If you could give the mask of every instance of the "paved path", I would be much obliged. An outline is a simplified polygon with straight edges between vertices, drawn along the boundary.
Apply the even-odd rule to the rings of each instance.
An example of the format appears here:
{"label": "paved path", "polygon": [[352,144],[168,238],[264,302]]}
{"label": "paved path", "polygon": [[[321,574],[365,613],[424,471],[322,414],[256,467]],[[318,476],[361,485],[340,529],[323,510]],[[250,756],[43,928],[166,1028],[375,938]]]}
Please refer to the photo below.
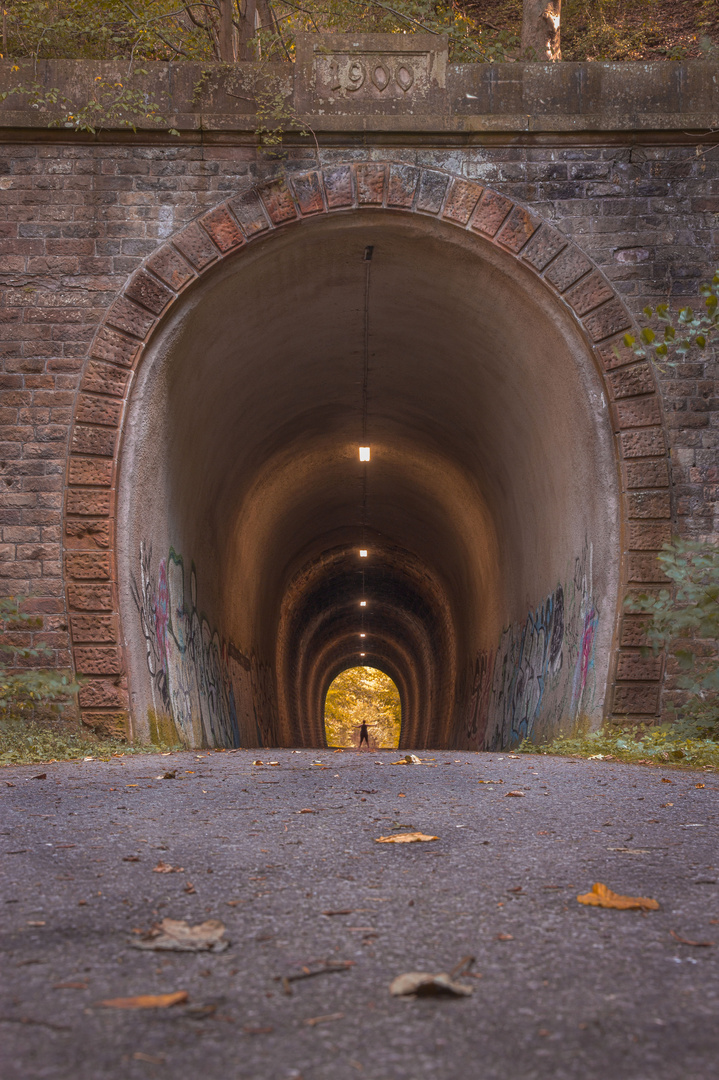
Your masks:
{"label": "paved path", "polygon": [[[172,1078],[176,1080],[391,1080],[478,1078],[485,1080],[710,1080],[719,1076],[719,948],[684,945],[678,939],[719,942],[719,781],[715,775],[536,757],[455,753],[422,754],[422,766],[390,765],[397,752],[258,752],[279,765],[252,767],[257,751],[201,753],[1,770],[3,924],[0,1047],[2,1080]],[[139,952],[129,946],[133,933],[162,917],[223,920],[232,945],[218,956]],[[471,998],[395,1000],[387,991],[393,976],[411,970],[446,971],[468,954],[476,957]],[[647,914],[586,908],[575,900],[598,880],[623,893],[655,897],[662,909]],[[152,1012],[101,1008],[103,998],[187,990],[190,1003]],[[399,825],[440,836],[436,842],[401,846],[374,843]],[[289,997],[278,978],[347,959],[348,969],[292,982]],[[184,868],[181,873],[154,873],[158,861]],[[161,771],[177,769],[176,779],[155,779]]]}

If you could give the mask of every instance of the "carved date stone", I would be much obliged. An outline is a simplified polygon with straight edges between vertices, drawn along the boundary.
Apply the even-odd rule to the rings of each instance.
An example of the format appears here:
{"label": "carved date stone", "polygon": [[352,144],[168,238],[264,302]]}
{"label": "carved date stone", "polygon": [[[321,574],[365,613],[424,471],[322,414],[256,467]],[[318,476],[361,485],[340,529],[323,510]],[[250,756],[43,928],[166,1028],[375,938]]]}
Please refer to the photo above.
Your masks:
{"label": "carved date stone", "polygon": [[343,115],[349,112],[411,113],[415,111],[427,114],[443,107],[446,93],[447,39],[443,36],[420,34],[300,34],[297,41],[297,61],[295,73],[295,98],[297,110]]}

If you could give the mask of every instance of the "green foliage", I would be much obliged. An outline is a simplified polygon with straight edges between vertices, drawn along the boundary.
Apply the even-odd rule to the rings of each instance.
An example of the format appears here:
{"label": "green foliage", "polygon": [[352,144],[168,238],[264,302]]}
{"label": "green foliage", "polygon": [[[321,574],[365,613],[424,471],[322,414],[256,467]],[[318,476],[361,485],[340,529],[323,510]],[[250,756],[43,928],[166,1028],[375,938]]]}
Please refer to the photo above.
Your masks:
{"label": "green foliage", "polygon": [[687,702],[675,709],[677,729],[685,733],[719,738],[719,653],[716,645],[719,640],[719,544],[676,540],[671,544],[665,545],[658,558],[662,571],[675,584],[673,589],[663,589],[657,594],[644,594],[630,600],[632,610],[648,614],[647,640],[655,652],[662,648],[669,648],[677,661],[681,672],[677,678],[677,685],[689,694]]}
{"label": "green foliage", "polygon": [[79,688],[65,672],[41,667],[42,661],[53,657],[53,651],[37,637],[36,631],[42,630],[42,617],[23,611],[22,598],[6,597],[0,599],[0,719],[31,717],[40,709],[57,713],[66,705]]}
{"label": "green foliage", "polygon": [[538,746],[528,741],[523,742],[516,752],[557,756],[574,756],[602,760],[615,760],[637,764],[656,764],[665,767],[672,765],[693,768],[704,768],[719,769],[719,738],[691,738],[670,727],[639,728],[630,730],[610,726],[596,732],[576,732],[570,735],[557,737],[547,744]]}
{"label": "green foliage", "polygon": [[[687,306],[674,313],[669,310],[668,304],[659,304],[656,308],[644,307],[643,313],[647,321],[641,330],[639,340],[630,334],[624,335],[624,344],[633,350],[638,357],[644,358],[648,356],[656,362],[657,358],[669,367],[675,367],[679,361],[669,358],[674,355],[682,359],[693,346],[703,351],[715,342],[719,328],[719,268],[711,281],[702,285],[699,290],[704,300],[704,310],[697,312]],[[652,321],[657,329],[650,325]]]}
{"label": "green foliage", "polygon": [[369,737],[372,744],[378,747],[397,748],[399,741],[401,718],[401,708],[398,690],[393,681],[385,674],[374,668],[364,666],[349,669],[340,674],[332,683],[327,694],[325,706],[325,724],[328,744],[334,746],[358,746],[361,724],[366,723],[369,728]]}
{"label": "green foliage", "polygon": [[40,763],[61,760],[75,760],[89,757],[106,759],[115,756],[165,752],[185,747],[164,744],[131,746],[118,740],[100,738],[70,730],[60,724],[52,726],[47,723],[29,722],[20,719],[6,718],[0,720],[0,765],[14,765]]}

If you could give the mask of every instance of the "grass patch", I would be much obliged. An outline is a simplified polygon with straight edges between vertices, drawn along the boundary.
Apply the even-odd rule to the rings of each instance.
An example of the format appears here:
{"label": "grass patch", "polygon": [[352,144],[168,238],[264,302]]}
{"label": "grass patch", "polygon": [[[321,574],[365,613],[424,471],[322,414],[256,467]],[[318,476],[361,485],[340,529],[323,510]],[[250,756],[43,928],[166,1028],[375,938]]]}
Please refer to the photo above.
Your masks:
{"label": "grass patch", "polygon": [[2,719],[0,723],[0,765],[14,765],[48,763],[52,761],[75,760],[91,757],[106,760],[113,756],[122,755],[153,754],[186,749],[180,745],[146,744],[132,745],[120,740],[98,737],[61,724],[50,724],[19,719]]}
{"label": "grass patch", "polygon": [[578,731],[566,736],[558,736],[547,744],[537,745],[525,740],[516,752],[560,756],[573,756],[601,760],[612,760],[637,764],[711,769],[715,771],[719,770],[719,740],[707,738],[691,738],[683,736],[671,728],[663,727],[645,729],[606,727],[599,731],[589,732]]}

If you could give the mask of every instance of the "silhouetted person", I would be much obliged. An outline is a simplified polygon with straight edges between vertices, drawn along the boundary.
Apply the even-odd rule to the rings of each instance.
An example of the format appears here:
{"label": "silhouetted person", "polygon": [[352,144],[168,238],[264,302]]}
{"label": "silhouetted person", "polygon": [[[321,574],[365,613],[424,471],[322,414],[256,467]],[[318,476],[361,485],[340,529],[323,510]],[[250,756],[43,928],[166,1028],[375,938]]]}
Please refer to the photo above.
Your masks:
{"label": "silhouetted person", "polygon": [[359,748],[361,748],[363,741],[367,743],[367,747],[369,748],[368,732],[368,728],[367,723],[363,722],[360,729],[360,737]]}

